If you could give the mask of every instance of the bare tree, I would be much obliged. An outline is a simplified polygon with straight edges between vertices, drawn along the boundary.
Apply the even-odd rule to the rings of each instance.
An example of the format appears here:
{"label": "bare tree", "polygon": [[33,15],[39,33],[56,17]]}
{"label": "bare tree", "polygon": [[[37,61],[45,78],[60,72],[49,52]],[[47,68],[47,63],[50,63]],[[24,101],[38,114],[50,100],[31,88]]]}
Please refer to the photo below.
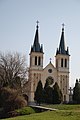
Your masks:
{"label": "bare tree", "polygon": [[15,85],[17,85],[21,86],[21,82],[22,84],[24,80],[27,79],[27,69],[26,60],[24,54],[22,57],[19,53],[15,53],[11,54],[12,53],[2,54],[1,52],[0,57],[0,87],[6,86],[15,87],[17,86]]}

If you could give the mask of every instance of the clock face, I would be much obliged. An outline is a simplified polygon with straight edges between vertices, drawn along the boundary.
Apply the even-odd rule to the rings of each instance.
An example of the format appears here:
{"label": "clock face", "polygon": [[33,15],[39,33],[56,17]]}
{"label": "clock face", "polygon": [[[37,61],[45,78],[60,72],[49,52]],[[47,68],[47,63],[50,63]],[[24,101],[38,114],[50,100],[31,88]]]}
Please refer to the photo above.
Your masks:
{"label": "clock face", "polygon": [[51,73],[52,73],[52,69],[48,69],[48,72]]}

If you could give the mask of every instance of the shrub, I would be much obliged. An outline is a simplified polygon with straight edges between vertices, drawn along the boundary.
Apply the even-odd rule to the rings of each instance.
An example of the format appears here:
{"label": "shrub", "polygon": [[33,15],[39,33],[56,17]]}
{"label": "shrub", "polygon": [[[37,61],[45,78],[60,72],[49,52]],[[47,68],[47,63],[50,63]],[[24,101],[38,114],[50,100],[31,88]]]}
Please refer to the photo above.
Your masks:
{"label": "shrub", "polygon": [[16,110],[16,112],[20,115],[27,115],[35,113],[35,110],[33,108],[29,107],[24,107],[21,109]]}
{"label": "shrub", "polygon": [[6,112],[15,110],[16,109],[22,108],[23,107],[27,105],[27,101],[21,96],[18,94],[17,90],[12,89],[8,88],[2,88],[0,91],[0,106],[3,107]]}
{"label": "shrub", "polygon": [[21,96],[17,96],[15,100],[14,99],[15,104],[15,108],[18,109],[26,106],[27,105],[27,101]]}

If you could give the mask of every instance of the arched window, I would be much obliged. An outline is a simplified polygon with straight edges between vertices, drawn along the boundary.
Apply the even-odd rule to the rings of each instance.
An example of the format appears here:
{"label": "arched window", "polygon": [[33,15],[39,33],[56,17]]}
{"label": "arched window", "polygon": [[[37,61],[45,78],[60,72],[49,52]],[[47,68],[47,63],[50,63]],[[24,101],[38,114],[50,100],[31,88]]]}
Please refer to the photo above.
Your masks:
{"label": "arched window", "polygon": [[39,56],[38,61],[38,65],[41,65],[41,58]]}
{"label": "arched window", "polygon": [[67,59],[65,59],[65,67],[67,67]]}
{"label": "arched window", "polygon": [[37,65],[37,56],[35,56],[35,65]]}
{"label": "arched window", "polygon": [[63,67],[63,57],[61,60],[61,67]]}

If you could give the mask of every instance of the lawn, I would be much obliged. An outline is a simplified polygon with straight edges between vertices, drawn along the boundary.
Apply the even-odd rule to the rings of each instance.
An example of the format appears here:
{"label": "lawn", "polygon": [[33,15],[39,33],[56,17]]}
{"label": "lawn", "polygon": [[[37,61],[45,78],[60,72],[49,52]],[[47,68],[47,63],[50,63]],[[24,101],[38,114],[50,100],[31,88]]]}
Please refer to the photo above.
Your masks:
{"label": "lawn", "polygon": [[65,104],[61,104],[53,105],[49,105],[43,104],[42,106],[53,108],[55,108],[61,110],[80,110],[80,104],[73,105]]}
{"label": "lawn", "polygon": [[50,111],[39,113],[32,114],[28,115],[20,116],[12,118],[4,119],[7,120],[80,120],[80,105],[51,105],[49,106],[48,104],[48,107],[56,108],[60,110],[54,111]]}

